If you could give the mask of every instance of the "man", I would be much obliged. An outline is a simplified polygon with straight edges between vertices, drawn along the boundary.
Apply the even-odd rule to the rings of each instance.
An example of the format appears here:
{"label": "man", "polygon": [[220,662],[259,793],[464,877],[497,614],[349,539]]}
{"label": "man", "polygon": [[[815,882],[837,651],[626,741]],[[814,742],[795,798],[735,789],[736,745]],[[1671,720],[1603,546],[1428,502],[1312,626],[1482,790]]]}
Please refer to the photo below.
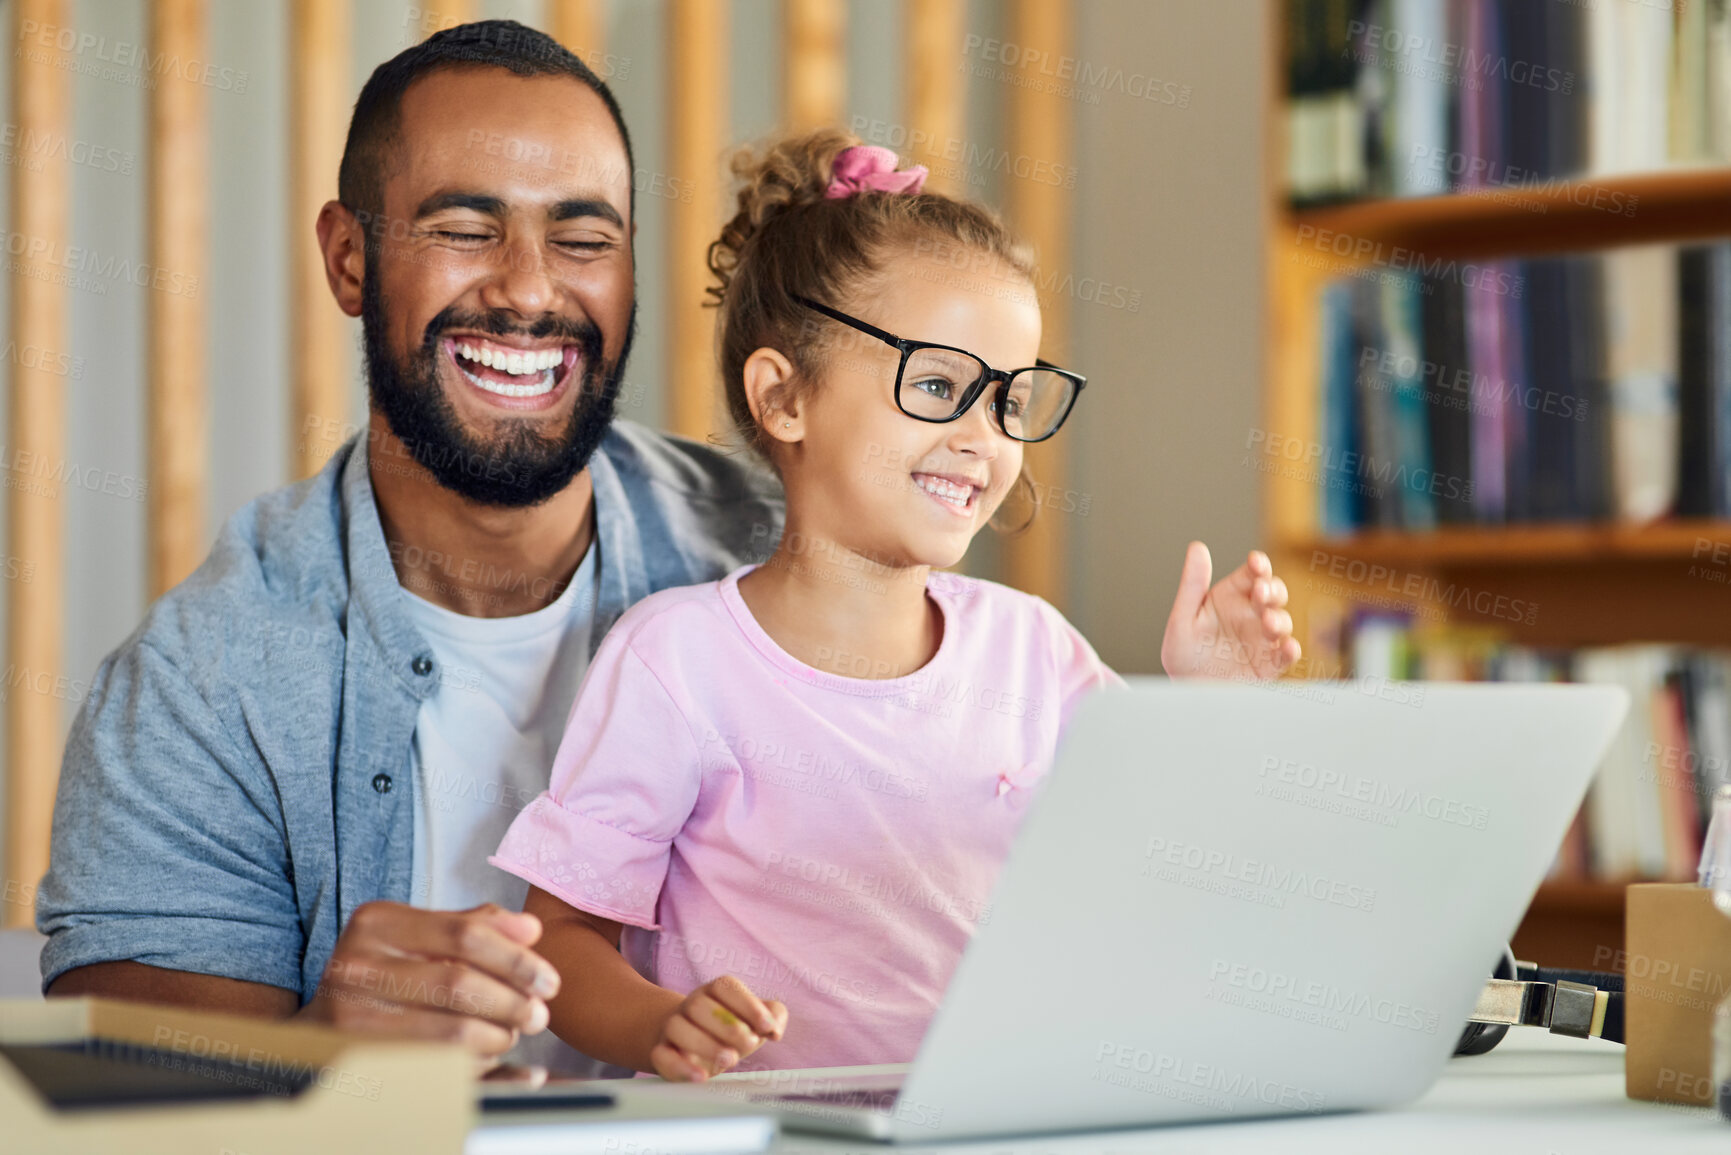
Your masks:
{"label": "man", "polygon": [[[44,981],[50,995],[94,994],[274,1017],[298,1015],[356,1030],[459,1041],[494,1056],[544,1028],[559,976],[533,951],[540,925],[520,912],[523,884],[484,863],[516,811],[542,788],[581,674],[606,628],[635,600],[666,586],[711,580],[774,547],[782,514],[775,484],[730,455],[611,420],[634,320],[632,157],[626,126],[606,85],[551,39],[511,22],[489,21],[446,30],[379,67],[358,98],[340,172],[339,200],[324,205],[316,227],[337,304],[363,321],[371,414],[366,434],[342,446],[319,476],[260,498],[230,520],[200,570],[153,606],[141,628],[102,664],[68,741],[55,817],[52,863],[39,895]],[[1206,550],[1190,557],[1167,643],[1197,655],[1222,643],[1263,674],[1297,656],[1285,612],[1262,604],[1279,579],[1245,566],[1210,591]]]}

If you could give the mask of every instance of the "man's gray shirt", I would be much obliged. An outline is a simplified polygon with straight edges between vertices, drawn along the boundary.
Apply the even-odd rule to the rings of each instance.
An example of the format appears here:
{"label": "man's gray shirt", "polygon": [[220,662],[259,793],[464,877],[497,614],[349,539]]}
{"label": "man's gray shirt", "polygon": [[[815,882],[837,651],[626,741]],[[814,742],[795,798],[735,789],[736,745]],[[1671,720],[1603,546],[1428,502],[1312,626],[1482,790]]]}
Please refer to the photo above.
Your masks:
{"label": "man's gray shirt", "polygon": [[[37,924],[50,937],[41,959],[44,986],[69,969],[116,960],[269,984],[312,998],[341,929],[358,906],[372,900],[409,901],[414,830],[410,753],[420,703],[442,684],[430,647],[411,622],[376,509],[364,436],[348,442],[316,477],[257,499],[229,520],[201,568],[152,606],[140,628],[102,663],[70,732],[55,810],[50,868],[38,893]],[[781,534],[782,502],[775,481],[740,459],[620,421],[591,460],[599,573],[592,648],[629,605],[664,587],[708,581],[769,552]],[[403,558],[413,568],[486,580],[487,559]]]}

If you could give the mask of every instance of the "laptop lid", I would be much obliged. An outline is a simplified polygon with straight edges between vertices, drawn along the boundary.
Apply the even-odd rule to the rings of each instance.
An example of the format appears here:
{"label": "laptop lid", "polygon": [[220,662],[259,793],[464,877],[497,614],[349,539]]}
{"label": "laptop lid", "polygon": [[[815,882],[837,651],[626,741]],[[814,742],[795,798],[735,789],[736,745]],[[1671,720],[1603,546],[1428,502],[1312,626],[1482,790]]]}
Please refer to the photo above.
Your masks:
{"label": "laptop lid", "polygon": [[1628,706],[1622,689],[1598,686],[1293,683],[1270,687],[1180,684],[1145,678],[1082,703],[996,886],[992,916],[967,949],[897,1103],[895,1137],[918,1140],[1356,1109],[1398,1104],[1422,1094],[1439,1074],[1495,958],[1518,924]]}

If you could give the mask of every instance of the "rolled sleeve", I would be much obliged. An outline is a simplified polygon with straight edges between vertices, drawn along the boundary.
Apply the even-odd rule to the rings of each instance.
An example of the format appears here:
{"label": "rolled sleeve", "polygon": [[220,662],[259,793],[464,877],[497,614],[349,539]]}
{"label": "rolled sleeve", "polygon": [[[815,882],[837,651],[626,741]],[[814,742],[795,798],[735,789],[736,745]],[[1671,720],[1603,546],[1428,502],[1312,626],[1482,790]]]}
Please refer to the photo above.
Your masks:
{"label": "rolled sleeve", "polygon": [[209,704],[172,660],[146,642],[134,640],[106,662],[72,728],[63,762],[54,815],[50,867],[38,894],[37,927],[50,937],[41,962],[44,989],[67,970],[103,962],[127,960],[164,968],[262,983],[299,992],[305,939],[296,904],[280,804],[268,772],[251,747],[236,743]]}
{"label": "rolled sleeve", "polygon": [[216,918],[118,915],[98,918],[71,915],[61,920],[44,947],[40,962],[44,990],[62,973],[85,966],[124,959],[156,967],[253,982],[300,991],[300,936],[275,926]]}
{"label": "rolled sleeve", "polygon": [[641,837],[564,808],[544,793],[514,821],[491,863],[514,874],[576,908],[635,927],[657,932],[655,908],[668,868],[671,843]]}
{"label": "rolled sleeve", "polygon": [[659,930],[656,909],[669,866],[673,842],[696,805],[702,766],[690,723],[663,683],[629,644],[626,631],[616,629],[602,644],[579,692],[551,772],[549,789],[516,817],[491,862],[579,909],[637,928]]}

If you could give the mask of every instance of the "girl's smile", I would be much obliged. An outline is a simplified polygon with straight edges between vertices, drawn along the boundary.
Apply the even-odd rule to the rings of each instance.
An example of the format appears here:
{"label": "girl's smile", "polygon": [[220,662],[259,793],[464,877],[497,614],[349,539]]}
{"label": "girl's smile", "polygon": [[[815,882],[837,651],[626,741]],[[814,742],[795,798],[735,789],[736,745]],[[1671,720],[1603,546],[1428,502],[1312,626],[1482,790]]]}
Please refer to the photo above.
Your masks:
{"label": "girl's smile", "polygon": [[979,495],[986,489],[987,479],[975,479],[959,475],[916,472],[911,475],[917,488],[931,497],[950,514],[971,519],[977,510]]}

